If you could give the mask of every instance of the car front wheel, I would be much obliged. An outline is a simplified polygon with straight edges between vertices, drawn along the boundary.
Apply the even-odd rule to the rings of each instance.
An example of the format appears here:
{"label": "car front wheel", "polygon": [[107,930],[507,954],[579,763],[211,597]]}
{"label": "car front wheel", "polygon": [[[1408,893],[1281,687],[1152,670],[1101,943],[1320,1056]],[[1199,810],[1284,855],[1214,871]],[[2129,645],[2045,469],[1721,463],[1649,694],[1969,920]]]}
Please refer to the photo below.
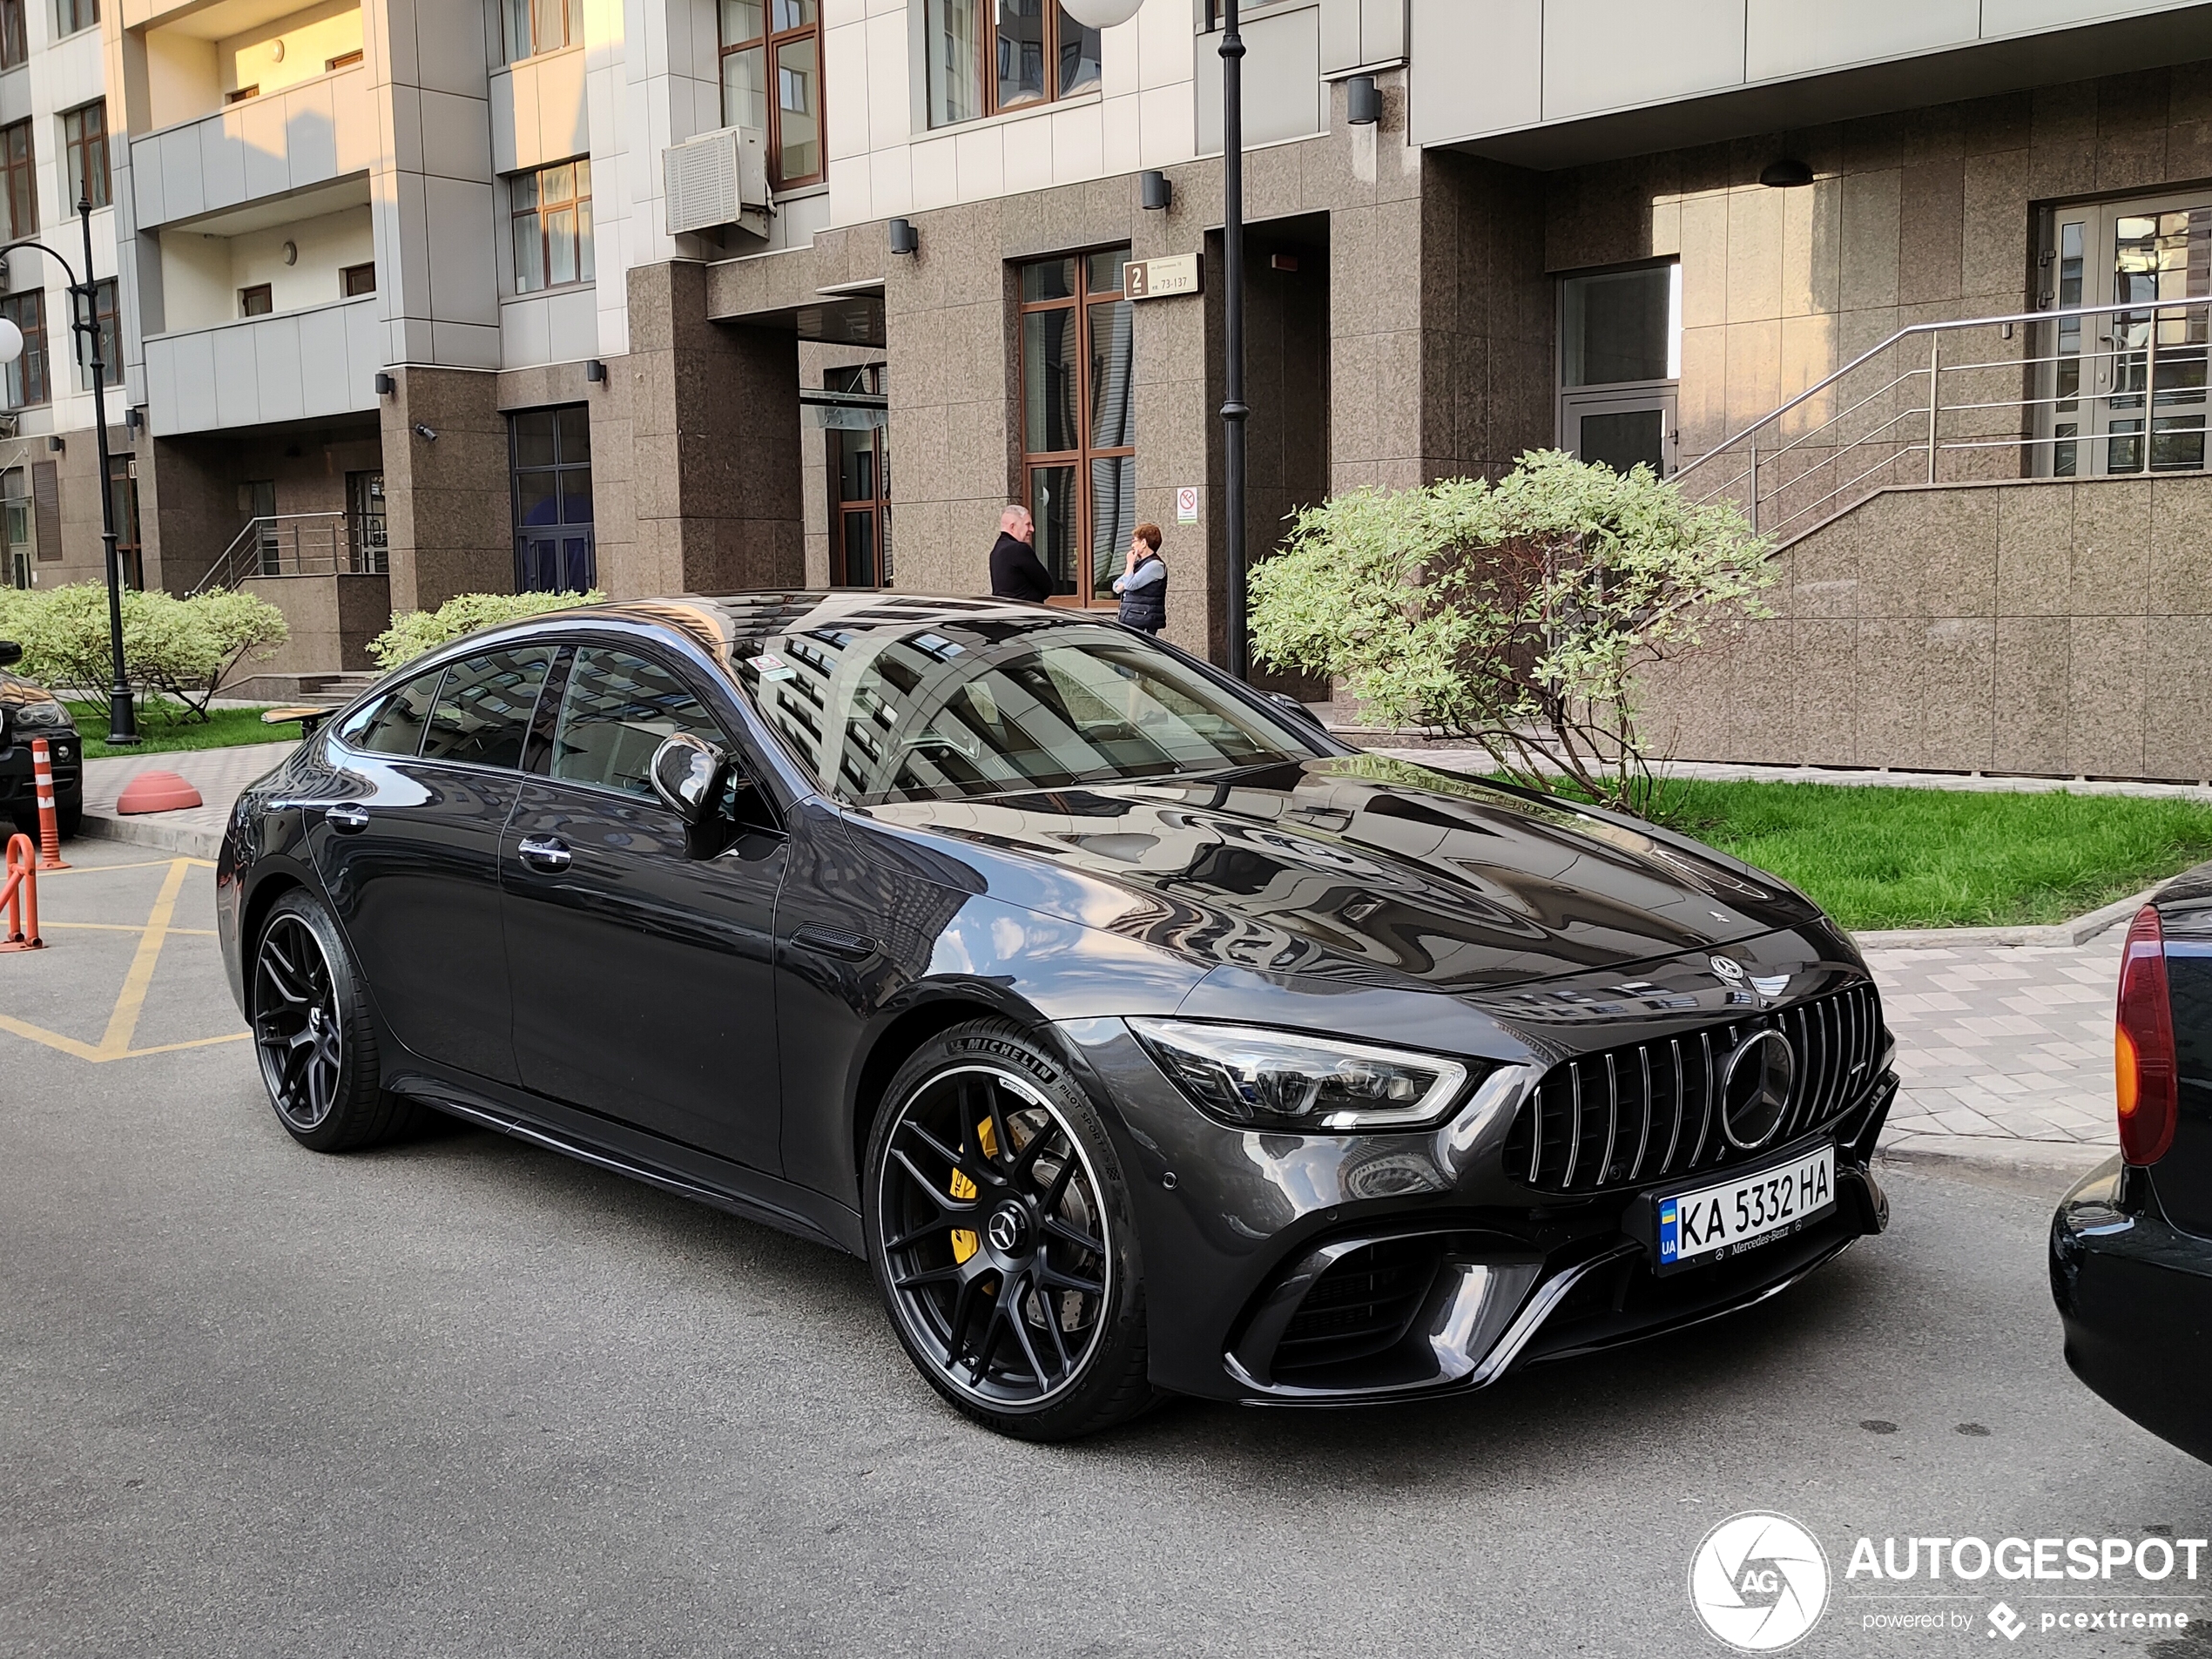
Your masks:
{"label": "car front wheel", "polygon": [[366,990],[344,940],[322,905],[304,892],[293,891],[280,898],[260,927],[249,981],[250,1021],[265,1086],[280,1121],[300,1144],[323,1153],[351,1150],[388,1140],[414,1127],[421,1109],[381,1089],[376,1042],[366,1008]]}
{"label": "car front wheel", "polygon": [[870,1260],[896,1332],[915,1364],[940,1393],[971,1417],[1008,1436],[1039,1441],[1072,1439],[1130,1419],[1155,1400],[1147,1371],[1142,1266],[1132,1208],[1114,1149],[1096,1110],[1062,1064],[1015,1022],[986,1019],[948,1029],[910,1058],[893,1081],[870,1137],[864,1192]]}

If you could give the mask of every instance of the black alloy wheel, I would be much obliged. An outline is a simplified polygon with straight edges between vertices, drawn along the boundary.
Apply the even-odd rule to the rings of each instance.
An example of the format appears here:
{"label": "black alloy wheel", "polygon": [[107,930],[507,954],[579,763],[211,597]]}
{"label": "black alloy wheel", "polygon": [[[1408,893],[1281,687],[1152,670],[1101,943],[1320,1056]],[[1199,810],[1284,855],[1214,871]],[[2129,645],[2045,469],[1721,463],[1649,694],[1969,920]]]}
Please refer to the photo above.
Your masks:
{"label": "black alloy wheel", "polygon": [[871,1259],[900,1338],[926,1377],[954,1404],[993,1427],[1022,1438],[1053,1440],[1090,1432],[1135,1414],[1153,1399],[1144,1375],[1141,1287],[1134,1227],[1112,1151],[1095,1109],[1055,1062],[1010,1022],[990,1022],[957,1028],[927,1044],[895,1078],[871,1141],[868,1192]]}
{"label": "black alloy wheel", "polygon": [[295,1139],[316,1151],[341,1151],[386,1140],[414,1125],[419,1109],[381,1089],[374,1038],[366,1015],[364,993],[350,953],[326,911],[304,892],[281,897],[262,926],[247,985],[252,1030],[266,1089],[280,1121]]}

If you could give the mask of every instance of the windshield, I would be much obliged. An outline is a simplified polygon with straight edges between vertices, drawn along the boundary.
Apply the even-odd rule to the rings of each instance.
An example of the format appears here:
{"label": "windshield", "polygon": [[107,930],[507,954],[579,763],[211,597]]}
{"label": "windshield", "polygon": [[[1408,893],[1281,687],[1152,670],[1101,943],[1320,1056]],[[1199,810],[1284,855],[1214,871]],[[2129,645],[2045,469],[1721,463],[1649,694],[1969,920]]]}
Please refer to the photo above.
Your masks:
{"label": "windshield", "polygon": [[737,664],[740,678],[765,718],[821,789],[852,805],[978,796],[1023,790],[1208,772],[1324,753],[1324,749],[1153,644],[1119,629],[1076,620],[1065,624],[946,618],[924,624],[824,628],[774,637]]}

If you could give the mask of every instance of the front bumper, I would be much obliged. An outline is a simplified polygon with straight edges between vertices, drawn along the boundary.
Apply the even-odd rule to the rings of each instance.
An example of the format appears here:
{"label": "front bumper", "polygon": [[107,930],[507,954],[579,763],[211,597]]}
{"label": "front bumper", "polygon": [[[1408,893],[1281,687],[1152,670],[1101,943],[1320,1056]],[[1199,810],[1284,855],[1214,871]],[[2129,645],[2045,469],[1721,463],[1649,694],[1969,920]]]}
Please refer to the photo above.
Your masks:
{"label": "front bumper", "polygon": [[1060,1028],[1097,1093],[1111,1102],[1128,1139],[1122,1149],[1136,1198],[1144,1257],[1152,1380],[1172,1392],[1257,1403],[1348,1405],[1480,1389],[1525,1366],[1635,1341],[1750,1305],[1782,1290],[1887,1221],[1887,1202],[1867,1166],[1898,1084],[1883,1071],[1838,1127],[1836,1210],[1799,1231],[1730,1260],[1657,1277],[1644,1238],[1652,1188],[1564,1200],[1518,1185],[1503,1175],[1501,1156],[1514,1111],[1477,1097],[1449,1124],[1420,1134],[1316,1136],[1239,1131],[1214,1123],[1189,1104],[1117,1020],[1067,1022]]}
{"label": "front bumper", "polygon": [[2116,1157],[2080,1182],[2060,1203],[2054,1218],[2048,1254],[2053,1294],[2064,1326],[2066,1359],[2079,1378],[2104,1399],[2148,1431],[2202,1460],[2212,1461],[2212,1413],[2201,1380],[2212,1367],[2212,1241],[2182,1231],[2167,1220],[2155,1194],[2155,1173],[2127,1169]]}

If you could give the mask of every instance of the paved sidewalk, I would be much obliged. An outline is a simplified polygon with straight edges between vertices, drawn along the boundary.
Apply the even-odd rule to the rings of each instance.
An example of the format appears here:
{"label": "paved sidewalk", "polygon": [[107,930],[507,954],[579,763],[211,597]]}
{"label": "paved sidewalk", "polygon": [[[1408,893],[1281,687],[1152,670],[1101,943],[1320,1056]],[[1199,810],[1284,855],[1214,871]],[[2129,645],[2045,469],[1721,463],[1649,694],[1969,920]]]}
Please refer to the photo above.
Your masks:
{"label": "paved sidewalk", "polygon": [[[206,750],[110,757],[86,761],[84,834],[105,840],[124,841],[200,858],[215,859],[232,805],[244,788],[279,765],[294,745],[280,742]],[[146,771],[169,771],[182,776],[200,792],[204,804],[200,807],[159,813],[124,816],[114,812],[117,799],[131,779]]]}

